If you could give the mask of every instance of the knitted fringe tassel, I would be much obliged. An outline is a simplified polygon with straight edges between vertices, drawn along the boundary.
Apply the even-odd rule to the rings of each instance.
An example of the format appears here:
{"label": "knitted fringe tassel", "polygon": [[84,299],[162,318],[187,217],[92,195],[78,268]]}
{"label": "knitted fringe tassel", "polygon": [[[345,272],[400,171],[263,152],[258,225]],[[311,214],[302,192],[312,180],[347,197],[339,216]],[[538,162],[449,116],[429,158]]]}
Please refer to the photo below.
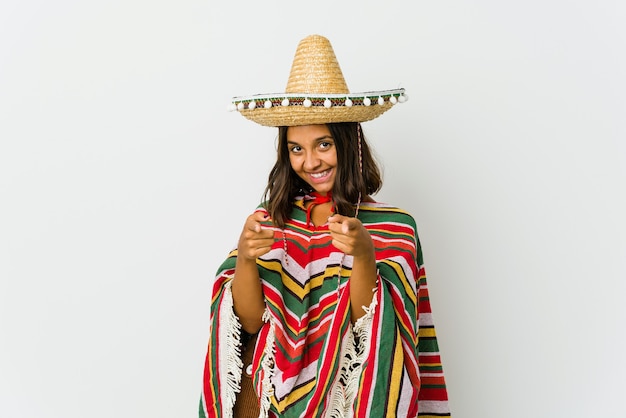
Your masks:
{"label": "knitted fringe tassel", "polygon": [[271,404],[271,398],[274,394],[274,389],[271,380],[274,374],[275,342],[275,324],[268,309],[266,307],[263,317],[263,322],[269,322],[270,326],[264,348],[264,355],[261,364],[263,374],[260,401],[260,411],[259,418],[267,418],[269,409]]}
{"label": "knitted fringe tassel", "polygon": [[241,389],[241,377],[243,366],[241,359],[240,343],[241,337],[241,326],[238,318],[234,312],[231,288],[232,281],[225,284],[224,299],[219,314],[219,349],[219,373],[225,383],[222,387],[222,402],[223,418],[232,418],[233,410],[235,403],[237,394]]}

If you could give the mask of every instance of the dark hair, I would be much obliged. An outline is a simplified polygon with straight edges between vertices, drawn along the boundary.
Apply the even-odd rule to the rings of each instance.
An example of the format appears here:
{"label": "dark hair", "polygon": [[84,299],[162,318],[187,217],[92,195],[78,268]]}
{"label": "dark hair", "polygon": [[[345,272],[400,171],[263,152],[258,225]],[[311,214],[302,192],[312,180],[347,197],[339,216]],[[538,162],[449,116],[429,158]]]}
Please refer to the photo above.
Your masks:
{"label": "dark hair", "polygon": [[[382,179],[379,167],[375,160],[363,134],[359,122],[328,123],[327,125],[335,144],[337,155],[337,172],[332,191],[333,199],[337,213],[348,216],[355,216],[356,206],[360,194],[363,199],[378,192],[382,186]],[[312,191],[312,187],[299,177],[291,167],[287,139],[287,127],[279,127],[277,153],[277,160],[269,174],[268,183],[264,193],[265,207],[269,213],[275,225],[282,228],[289,218],[292,208],[293,201],[295,197]],[[361,152],[363,171],[361,176],[359,160],[359,130],[361,134]]]}

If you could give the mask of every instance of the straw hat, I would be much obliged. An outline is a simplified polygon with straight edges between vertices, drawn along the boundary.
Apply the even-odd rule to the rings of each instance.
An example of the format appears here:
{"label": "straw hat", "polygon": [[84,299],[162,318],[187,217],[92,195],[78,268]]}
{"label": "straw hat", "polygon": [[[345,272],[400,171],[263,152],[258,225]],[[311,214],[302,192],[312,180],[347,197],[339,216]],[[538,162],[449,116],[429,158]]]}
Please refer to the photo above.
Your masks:
{"label": "straw hat", "polygon": [[319,35],[311,35],[300,41],[296,51],[285,93],[268,94],[234,97],[229,110],[237,111],[250,120],[265,126],[292,126],[341,122],[363,122],[376,118],[399,102],[405,102],[408,98],[402,89],[356,93],[350,93],[332,47],[328,39]]}

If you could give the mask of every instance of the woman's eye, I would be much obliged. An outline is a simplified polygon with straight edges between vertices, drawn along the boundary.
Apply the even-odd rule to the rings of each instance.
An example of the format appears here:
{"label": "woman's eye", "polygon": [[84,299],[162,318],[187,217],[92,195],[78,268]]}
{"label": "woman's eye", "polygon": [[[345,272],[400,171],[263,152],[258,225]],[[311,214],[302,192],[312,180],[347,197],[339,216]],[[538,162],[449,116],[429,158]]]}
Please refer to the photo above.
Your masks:
{"label": "woman's eye", "polygon": [[330,147],[332,144],[328,142],[321,142],[320,144],[320,148],[323,149],[325,149],[330,148]]}
{"label": "woman's eye", "polygon": [[301,147],[297,146],[293,146],[292,148],[291,146],[291,152],[292,152],[296,153],[301,151]]}

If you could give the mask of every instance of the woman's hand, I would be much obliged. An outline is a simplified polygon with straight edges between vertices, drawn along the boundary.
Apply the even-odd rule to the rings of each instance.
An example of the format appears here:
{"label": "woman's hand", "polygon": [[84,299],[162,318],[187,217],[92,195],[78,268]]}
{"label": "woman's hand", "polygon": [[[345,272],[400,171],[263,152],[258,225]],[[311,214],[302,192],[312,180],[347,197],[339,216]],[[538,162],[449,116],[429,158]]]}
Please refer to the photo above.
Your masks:
{"label": "woman's hand", "polygon": [[328,218],[329,230],[333,239],[333,245],[338,249],[346,254],[351,255],[356,258],[365,257],[375,258],[374,247],[371,236],[367,230],[358,219],[335,214]]}
{"label": "woman's hand", "polygon": [[269,214],[257,211],[247,218],[238,242],[238,255],[248,261],[256,261],[257,258],[269,252],[274,242],[274,232],[272,228],[263,227],[262,222],[269,221]]}

